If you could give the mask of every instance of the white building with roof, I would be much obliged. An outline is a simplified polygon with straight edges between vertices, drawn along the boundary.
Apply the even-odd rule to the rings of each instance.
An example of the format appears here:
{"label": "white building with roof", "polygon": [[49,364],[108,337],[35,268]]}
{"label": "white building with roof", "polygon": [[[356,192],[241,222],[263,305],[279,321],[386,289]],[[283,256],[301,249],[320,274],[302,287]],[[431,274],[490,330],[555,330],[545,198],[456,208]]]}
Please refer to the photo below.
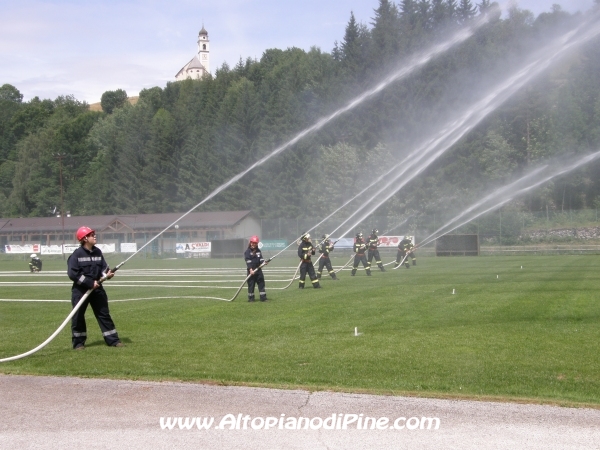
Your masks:
{"label": "white building with roof", "polygon": [[208,33],[203,26],[198,35],[198,53],[185,65],[178,72],[175,76],[177,82],[178,81],[189,79],[200,79],[205,75],[210,73],[210,53]]}

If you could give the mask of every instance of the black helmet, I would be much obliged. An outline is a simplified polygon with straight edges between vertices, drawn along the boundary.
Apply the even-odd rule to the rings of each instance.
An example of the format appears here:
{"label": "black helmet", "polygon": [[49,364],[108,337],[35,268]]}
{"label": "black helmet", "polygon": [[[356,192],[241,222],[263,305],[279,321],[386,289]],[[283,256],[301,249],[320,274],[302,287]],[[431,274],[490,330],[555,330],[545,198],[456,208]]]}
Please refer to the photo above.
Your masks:
{"label": "black helmet", "polygon": [[302,241],[308,241],[310,238],[310,234],[308,233],[306,233],[302,235],[301,238]]}
{"label": "black helmet", "polygon": [[356,234],[356,239],[361,239],[363,238],[363,234],[360,232]]}
{"label": "black helmet", "polygon": [[375,235],[379,233],[379,230],[377,229],[373,229],[372,232],[372,234],[376,234]]}
{"label": "black helmet", "polygon": [[324,239],[328,239],[329,237],[329,235],[327,234],[323,234],[321,238]]}

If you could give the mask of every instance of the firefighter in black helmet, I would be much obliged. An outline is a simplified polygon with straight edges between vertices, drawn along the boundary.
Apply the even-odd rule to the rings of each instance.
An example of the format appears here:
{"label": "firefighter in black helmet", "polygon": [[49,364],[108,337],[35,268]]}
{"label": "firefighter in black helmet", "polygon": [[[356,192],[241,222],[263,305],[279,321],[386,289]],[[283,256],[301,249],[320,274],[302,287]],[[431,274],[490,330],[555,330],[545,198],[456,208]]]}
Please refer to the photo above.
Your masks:
{"label": "firefighter in black helmet", "polygon": [[378,250],[379,240],[378,235],[379,231],[377,229],[373,229],[368,241],[368,260],[369,266],[371,266],[371,262],[374,258],[377,265],[383,273],[385,269],[382,263],[379,251]]}
{"label": "firefighter in black helmet", "polygon": [[363,234],[359,232],[356,234],[355,241],[353,249],[355,254],[353,268],[351,274],[353,276],[355,276],[357,270],[360,262],[362,262],[364,268],[365,268],[367,276],[371,276],[370,264],[368,262],[365,253],[367,250],[367,245],[363,239]]}
{"label": "firefighter in black helmet", "polygon": [[315,273],[314,267],[311,258],[315,253],[315,248],[313,247],[309,233],[306,233],[300,237],[300,243],[298,249],[298,255],[301,259],[300,274],[299,288],[304,289],[306,275],[308,274],[314,288],[321,288],[319,281]]}
{"label": "firefighter in black helmet", "polygon": [[331,262],[329,257],[329,253],[334,250],[334,246],[331,242],[328,235],[323,235],[321,244],[319,246],[319,252],[321,255],[319,262],[319,267],[317,273],[317,277],[320,279],[322,275],[323,268],[326,267],[330,276],[334,280],[338,279],[334,270],[333,270]]}
{"label": "firefighter in black helmet", "polygon": [[403,240],[399,242],[397,255],[395,263],[395,267],[398,267],[404,259],[404,264],[407,269],[411,267],[410,266],[408,260],[409,255],[412,259],[412,265],[416,267],[416,257],[413,251],[414,245],[412,236],[404,236]]}

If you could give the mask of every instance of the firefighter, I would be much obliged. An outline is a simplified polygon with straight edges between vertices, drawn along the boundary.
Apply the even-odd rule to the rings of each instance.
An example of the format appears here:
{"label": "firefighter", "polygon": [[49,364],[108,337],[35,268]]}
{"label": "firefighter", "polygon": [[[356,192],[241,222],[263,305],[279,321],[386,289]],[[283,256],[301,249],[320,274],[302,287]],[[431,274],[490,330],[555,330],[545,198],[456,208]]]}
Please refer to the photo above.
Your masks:
{"label": "firefighter", "polygon": [[114,276],[103,256],[102,252],[96,245],[96,232],[89,227],[83,226],[76,231],[76,238],[81,244],[68,259],[68,276],[73,281],[71,298],[72,306],[75,307],[87,291],[93,289],[84,304],[80,307],[72,318],[72,345],[75,350],[84,350],[87,334],[85,315],[88,304],[90,304],[100,327],[106,344],[115,347],[122,347],[123,345],[120,340],[113,321],[109,313],[108,298],[102,284],[98,282],[105,273],[107,280]]}
{"label": "firefighter", "polygon": [[334,246],[331,242],[328,235],[322,235],[322,241],[319,247],[319,252],[321,255],[319,262],[319,267],[317,273],[317,277],[320,279],[322,275],[323,268],[326,267],[330,276],[334,280],[338,280],[337,276],[333,268],[328,254],[334,250]]}
{"label": "firefighter", "polygon": [[371,276],[370,264],[367,260],[365,253],[367,250],[367,245],[363,239],[363,233],[356,233],[355,241],[353,249],[355,254],[353,268],[350,276],[355,276],[359,264],[361,261],[366,271],[367,276]]}
{"label": "firefighter", "polygon": [[40,258],[35,253],[30,255],[31,259],[29,263],[30,272],[32,273],[36,273],[41,271],[42,269],[42,262]]}
{"label": "firefighter", "polygon": [[301,258],[299,289],[304,289],[306,274],[308,274],[314,288],[321,288],[318,277],[316,276],[313,264],[310,257],[315,254],[315,249],[312,244],[310,234],[308,233],[301,236],[297,254]]}
{"label": "firefighter", "polygon": [[416,267],[416,257],[413,251],[414,245],[412,236],[405,236],[398,246],[398,250],[395,265],[397,268],[404,259],[404,264],[407,269],[411,267],[408,261],[409,255],[412,259],[412,265]]}
{"label": "firefighter", "polygon": [[374,258],[377,265],[383,273],[385,269],[382,263],[379,251],[378,250],[379,240],[378,235],[379,231],[377,229],[373,229],[368,242],[368,260],[369,266],[371,266],[371,262]]}
{"label": "firefighter", "polygon": [[263,302],[267,301],[267,297],[265,287],[265,281],[261,266],[269,263],[264,260],[261,252],[258,247],[259,241],[259,237],[255,235],[250,238],[248,246],[244,254],[245,261],[247,266],[248,284],[248,302],[254,302],[255,298],[254,296],[255,286],[258,286],[260,301]]}

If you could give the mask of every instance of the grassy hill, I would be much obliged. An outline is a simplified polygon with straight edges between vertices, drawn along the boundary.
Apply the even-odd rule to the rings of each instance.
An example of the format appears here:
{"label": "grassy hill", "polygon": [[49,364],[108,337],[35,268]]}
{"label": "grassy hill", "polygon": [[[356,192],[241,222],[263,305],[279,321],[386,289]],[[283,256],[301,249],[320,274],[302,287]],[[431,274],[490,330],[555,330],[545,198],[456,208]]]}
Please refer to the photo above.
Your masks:
{"label": "grassy hill", "polygon": [[[92,111],[102,111],[101,104],[102,103],[98,102],[89,105],[89,110]],[[128,100],[131,105],[135,105],[137,102],[139,98],[139,96],[132,96],[134,97],[129,97]]]}

